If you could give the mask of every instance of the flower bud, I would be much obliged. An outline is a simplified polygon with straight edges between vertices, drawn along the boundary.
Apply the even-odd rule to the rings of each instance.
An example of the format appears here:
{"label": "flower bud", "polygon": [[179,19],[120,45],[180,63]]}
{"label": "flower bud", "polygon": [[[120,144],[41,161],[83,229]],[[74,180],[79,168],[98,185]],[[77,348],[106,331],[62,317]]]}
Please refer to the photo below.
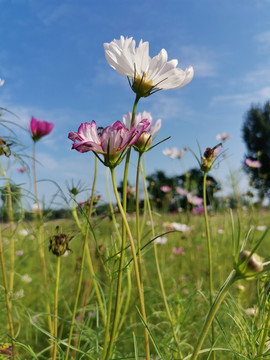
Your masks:
{"label": "flower bud", "polygon": [[[245,267],[241,267],[241,266],[248,258],[249,257],[251,252],[247,250],[244,250],[240,252],[238,259],[238,268],[243,275],[248,276],[254,275],[257,273],[261,272],[263,269],[263,265],[260,258],[256,253],[252,254]],[[240,270],[239,267],[240,267],[242,268]]]}
{"label": "flower bud", "polygon": [[73,187],[70,189],[70,193],[75,196],[79,194],[79,190],[75,187]]}
{"label": "flower bud", "polygon": [[207,147],[201,159],[201,170],[204,172],[208,172],[210,171],[213,164],[214,160],[216,157],[216,152],[215,150],[220,146],[222,146],[222,143],[219,143],[219,144],[212,148]]}
{"label": "flower bud", "polygon": [[148,149],[152,142],[152,138],[151,134],[145,131],[141,135],[134,145],[134,147],[137,151],[141,152],[145,152]]}
{"label": "flower bud", "polygon": [[69,236],[63,233],[52,236],[50,239],[49,250],[50,251],[51,250],[53,254],[54,254],[57,256],[63,256],[67,251],[71,251],[71,250],[68,246],[69,241],[73,238],[71,237],[70,239]]}
{"label": "flower bud", "polygon": [[4,156],[9,157],[11,155],[10,146],[12,144],[8,144],[0,135],[0,156],[2,155],[6,155]]}

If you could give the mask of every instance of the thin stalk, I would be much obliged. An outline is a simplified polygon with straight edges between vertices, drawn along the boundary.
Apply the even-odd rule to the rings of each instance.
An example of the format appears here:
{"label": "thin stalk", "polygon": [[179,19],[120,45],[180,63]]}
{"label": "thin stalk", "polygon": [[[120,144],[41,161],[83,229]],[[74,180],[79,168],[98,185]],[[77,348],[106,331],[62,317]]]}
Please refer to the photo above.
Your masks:
{"label": "thin stalk", "polygon": [[143,288],[142,277],[142,270],[141,263],[142,265],[141,252],[141,242],[139,216],[139,178],[140,170],[141,158],[142,154],[140,153],[139,152],[138,159],[137,167],[136,180],[136,228],[137,244],[138,260],[140,276],[141,285]]}
{"label": "thin stalk", "polygon": [[131,281],[131,270],[129,265],[126,270],[127,272],[127,277],[128,285],[127,294],[124,299],[125,301],[125,305],[121,319],[118,326],[116,337],[117,338],[126,319],[126,315],[128,311],[129,305],[130,303],[132,286]]}
{"label": "thin stalk", "polygon": [[57,262],[56,281],[55,289],[54,304],[54,338],[55,336],[53,351],[53,360],[56,360],[57,352],[57,339],[56,341],[58,334],[58,296],[59,288],[60,270],[61,260],[61,256],[57,256]]}
{"label": "thin stalk", "polygon": [[[68,360],[69,352],[70,348],[69,346],[71,343],[74,327],[74,325],[77,309],[80,293],[82,283],[85,259],[86,253],[89,258],[90,256],[90,262],[91,260],[90,251],[87,243],[89,231],[89,220],[90,222],[93,207],[94,197],[94,193],[96,181],[97,173],[97,159],[95,156],[95,168],[93,181],[92,188],[90,204],[87,218],[87,222],[86,229],[84,235],[83,247],[82,251],[81,264],[78,283],[73,310],[69,335],[66,352],[65,359]],[[92,265],[91,270],[94,274],[94,270]]]}
{"label": "thin stalk", "polygon": [[[203,183],[203,197],[204,215],[206,232],[207,242],[208,255],[209,275],[209,303],[211,308],[213,301],[213,274],[212,255],[211,240],[210,235],[210,231],[209,226],[207,209],[206,192],[206,186],[207,172],[204,172]],[[212,324],[212,346],[214,345],[215,339],[214,328],[214,324]],[[213,352],[213,359],[215,359],[215,355]]]}
{"label": "thin stalk", "polygon": [[10,275],[9,288],[12,293],[14,285],[15,264],[15,251],[14,230],[14,220],[13,211],[12,198],[12,194],[10,185],[9,180],[6,174],[6,172],[2,165],[2,162],[0,162],[3,177],[4,177],[6,184],[6,188],[7,204],[3,204],[8,206],[7,207],[7,212],[8,220],[10,224],[11,231],[10,246],[10,260],[11,268]]}
{"label": "thin stalk", "polygon": [[13,323],[12,319],[11,308],[11,303],[9,297],[9,292],[7,278],[6,270],[4,260],[3,250],[2,241],[2,232],[0,228],[0,256],[2,271],[4,285],[5,293],[6,306],[8,319],[12,348],[12,359],[15,360],[15,351],[14,332]]}
{"label": "thin stalk", "polygon": [[44,247],[44,230],[43,226],[40,225],[38,229],[38,239],[39,253],[41,261],[43,278],[44,284],[45,300],[46,304],[45,305],[48,318],[48,325],[50,333],[53,333],[52,321],[51,318],[51,309],[49,299],[48,285],[47,276],[46,265]]}
{"label": "thin stalk", "polygon": [[[173,336],[178,348],[178,351],[182,359],[182,357],[179,341],[175,330],[175,322],[173,318],[167,301],[167,297],[162,277],[160,267],[157,248],[157,245],[154,240],[154,253],[157,272],[162,295],[167,315],[171,324],[172,329],[173,333]],[[147,189],[145,176],[142,168],[141,166],[141,171],[144,184],[145,195],[145,199],[147,203],[148,211],[151,224],[152,236],[154,238],[156,237],[154,223],[152,215],[151,207],[150,203]]]}
{"label": "thin stalk", "polygon": [[82,228],[81,224],[79,220],[77,212],[77,208],[76,208],[77,206],[76,197],[74,194],[73,199],[72,214],[73,217],[75,221],[78,228],[79,229],[81,230]]}
{"label": "thin stalk", "polygon": [[[125,256],[126,236],[126,229],[125,222],[122,216],[122,234],[121,251],[119,265],[117,284],[116,291],[115,303],[111,334],[110,341],[107,351],[106,355],[105,360],[109,360],[112,350],[116,334],[119,316],[120,314],[120,301],[122,285],[123,273],[123,268]],[[128,172],[130,157],[131,149],[129,148],[127,152],[124,171],[123,184],[123,192],[122,196],[123,202],[123,210],[126,214],[127,204],[127,182]],[[131,125],[131,127],[134,123],[137,105],[140,98],[137,94],[135,100],[133,107]]]}
{"label": "thin stalk", "polygon": [[[147,323],[144,300],[143,293],[141,285],[139,269],[137,259],[136,251],[133,238],[126,218],[126,214],[122,206],[118,193],[115,178],[114,169],[111,169],[112,181],[115,195],[120,213],[124,222],[128,237],[129,237],[131,248],[133,259],[135,275],[138,292],[139,299],[140,303],[142,317],[145,323],[147,324]],[[146,326],[144,329],[145,343],[146,360],[150,360],[150,351],[148,334]]]}
{"label": "thin stalk", "polygon": [[118,228],[114,212],[113,207],[111,200],[109,188],[109,168],[107,168],[106,175],[106,184],[107,196],[110,209],[110,213],[114,226],[120,245],[122,240],[121,235]]}
{"label": "thin stalk", "polygon": [[103,351],[103,356],[105,356],[107,351],[108,343],[110,336],[109,332],[110,326],[111,313],[112,305],[113,286],[113,281],[111,281],[110,286],[109,299],[108,306],[106,323],[104,340]]}
{"label": "thin stalk", "polygon": [[198,340],[191,358],[191,360],[196,360],[199,354],[199,352],[202,346],[209,329],[218,310],[228,291],[234,282],[238,279],[237,275],[236,270],[233,270],[228,277],[221,288],[218,294],[209,311],[200,335]]}
{"label": "thin stalk", "polygon": [[36,167],[36,143],[34,140],[33,145],[33,175],[34,189],[35,199],[37,206],[37,211],[40,220],[42,219],[42,215],[41,211],[40,206],[38,195],[37,186]]}
{"label": "thin stalk", "polygon": [[102,300],[102,299],[98,285],[96,279],[95,273],[91,256],[90,251],[88,244],[85,245],[87,246],[86,253],[87,261],[89,269],[90,274],[93,280],[93,284],[95,289],[96,294],[100,312],[101,312],[101,314],[104,326],[106,323],[106,319],[104,307]]}
{"label": "thin stalk", "polygon": [[262,333],[259,345],[258,354],[258,356],[262,355],[263,353],[266,342],[267,337],[269,332],[270,324],[270,311],[268,310],[267,318],[264,326],[262,330]]}
{"label": "thin stalk", "polygon": [[42,225],[42,215],[39,202],[37,188],[36,165],[36,143],[34,140],[33,145],[33,177],[34,187],[35,199],[37,206],[37,213],[39,218],[38,225],[38,235],[39,251],[42,267],[43,278],[44,284],[45,294],[46,310],[48,318],[48,325],[50,333],[53,333],[53,330],[51,318],[51,314],[49,298],[48,291],[47,272],[46,265],[44,247],[44,229]]}

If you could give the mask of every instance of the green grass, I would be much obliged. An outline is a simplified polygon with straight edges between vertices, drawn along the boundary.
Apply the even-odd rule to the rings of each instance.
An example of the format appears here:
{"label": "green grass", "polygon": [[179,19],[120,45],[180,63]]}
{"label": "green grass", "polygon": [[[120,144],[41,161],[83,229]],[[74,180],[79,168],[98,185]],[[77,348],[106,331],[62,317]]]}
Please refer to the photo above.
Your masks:
{"label": "green grass", "polygon": [[[168,239],[166,244],[157,246],[164,284],[183,358],[191,354],[209,309],[208,298],[208,264],[204,222],[203,216],[182,214],[178,215],[158,214],[154,216],[156,233],[161,235],[168,230],[162,225],[166,222],[178,222],[187,224],[191,229],[188,233],[174,232],[165,235]],[[45,311],[45,299],[41,265],[39,255],[35,223],[20,223],[16,231],[15,240],[16,249],[14,290],[11,295],[12,303],[12,313],[17,344],[17,359],[49,359],[48,348],[51,344]],[[260,324],[259,315],[252,317],[244,312],[258,303],[258,294],[262,285],[261,281],[251,281],[240,281],[245,290],[239,290],[238,283],[233,286],[228,296],[220,308],[215,320],[216,340],[215,347],[231,351],[217,351],[217,359],[254,359]],[[60,338],[58,359],[63,359],[78,280],[83,239],[72,220],[49,221],[45,227],[45,250],[49,288],[49,299],[53,310],[53,301],[57,258],[48,250],[50,237],[55,233],[55,227],[60,226],[62,232],[74,237],[69,246],[72,250],[69,255],[62,258],[59,294],[58,318],[58,333]],[[161,294],[154,258],[153,244],[149,225],[145,225],[142,234],[142,247],[144,290],[149,331],[152,339],[151,348],[151,357],[156,360],[158,352],[165,359],[177,359],[176,346]],[[96,296],[87,265],[85,264],[84,279],[77,312],[84,311],[84,316],[81,322],[76,322],[73,336],[76,340],[77,354],[70,349],[70,359],[101,359],[105,328],[98,308]],[[118,254],[120,246],[112,221],[107,218],[95,218],[92,223],[97,243],[89,236],[89,244],[99,286],[107,309],[110,283],[115,289],[119,259]],[[213,253],[214,288],[216,294],[233,267],[232,250],[232,227],[230,213],[226,211],[222,213],[210,213],[210,219]],[[131,276],[132,288],[131,299],[123,326],[115,344],[112,359],[144,359],[144,347],[143,324],[138,309],[139,304],[133,271]],[[255,227],[248,241],[247,249],[251,249],[263,232],[255,229],[259,225],[269,225],[269,212],[262,211],[256,215],[248,210],[240,210],[240,230],[237,224],[237,215],[234,216],[236,230],[241,232],[241,240],[252,225]],[[1,304],[0,321],[0,343],[9,342],[2,275],[0,275],[0,300]],[[10,228],[4,224],[2,230],[5,261],[8,275],[10,271],[9,253]],[[269,235],[257,251],[266,261],[270,258]],[[127,276],[125,267],[121,311],[123,312],[127,294]],[[128,247],[125,262],[132,269],[132,256]],[[182,247],[185,253],[178,255],[172,253],[175,247]],[[135,230],[135,215],[129,215],[131,229]],[[209,334],[202,348],[211,348]],[[20,235],[21,229],[27,229],[28,235]],[[208,353],[200,355],[200,359],[208,359]],[[25,282],[26,274],[31,278],[31,282]],[[86,299],[85,307],[81,308],[82,299]],[[100,246],[100,253],[95,249]]]}

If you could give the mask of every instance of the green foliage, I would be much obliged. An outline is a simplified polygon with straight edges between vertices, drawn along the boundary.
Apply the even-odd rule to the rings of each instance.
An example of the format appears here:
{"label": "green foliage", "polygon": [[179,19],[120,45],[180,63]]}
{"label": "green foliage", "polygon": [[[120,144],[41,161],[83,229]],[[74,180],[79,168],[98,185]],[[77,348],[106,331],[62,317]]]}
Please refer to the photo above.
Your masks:
{"label": "green foliage", "polygon": [[262,163],[262,168],[251,168],[245,165],[244,170],[250,175],[255,187],[260,190],[260,197],[262,201],[264,196],[270,194],[270,119],[270,101],[267,101],[263,106],[259,105],[252,105],[246,114],[243,126],[243,138],[246,144],[247,149],[246,158],[249,158],[253,160],[258,160]]}
{"label": "green foliage", "polygon": [[[159,170],[147,177],[148,183],[148,190],[154,207],[158,209],[163,209],[163,211],[177,211],[180,206],[183,210],[188,210],[188,204],[185,196],[179,196],[176,190],[177,186],[183,189],[188,193],[189,192],[201,198],[203,197],[203,172],[196,168],[194,168],[189,171],[179,176],[172,177],[168,177],[163,171]],[[212,204],[213,206],[214,195],[221,187],[214,177],[207,175],[207,204]],[[169,186],[172,190],[167,193],[161,190],[161,186]]]}
{"label": "green foliage", "polygon": [[[166,235],[168,239],[166,244],[158,246],[158,253],[165,287],[184,358],[191,354],[208,310],[207,296],[208,268],[204,222],[202,215],[164,215],[155,217],[157,235],[164,232],[164,223],[184,221],[191,229],[187,232],[175,232]],[[19,225],[16,246],[16,250],[23,250],[23,255],[16,255],[16,272],[12,302],[12,309],[16,333],[18,359],[49,359],[50,336],[48,332],[44,307],[45,297],[42,279],[42,267],[38,259],[37,231],[33,222],[24,222]],[[220,349],[216,355],[219,360],[253,359],[257,350],[257,340],[267,314],[268,304],[265,289],[269,292],[268,280],[264,279],[256,289],[256,281],[243,281],[244,289],[233,286],[229,296],[221,307],[215,322],[215,328],[218,335],[216,347]],[[57,225],[70,236],[75,235],[70,244],[72,251],[68,256],[62,258],[59,295],[59,358],[65,350],[79,271],[81,266],[81,238],[72,220],[49,221],[45,228],[45,254],[48,268],[49,296],[52,304],[55,282],[56,257],[49,253],[49,241]],[[142,252],[142,267],[145,277],[144,286],[149,332],[151,339],[151,357],[156,360],[159,352],[166,359],[175,359],[176,346],[166,314],[157,277],[152,244],[145,246]],[[97,359],[101,357],[105,330],[97,304],[97,300],[88,269],[85,264],[84,283],[79,304],[85,303],[81,322],[77,318],[74,339],[78,336],[78,345],[72,344],[70,359]],[[96,246],[91,237],[90,244],[99,287],[104,291],[103,297],[107,310],[110,288],[116,284],[108,275],[107,268],[116,278],[118,259],[118,241],[111,220],[96,216],[93,221],[95,235],[100,242]],[[213,241],[213,252],[215,277],[214,286],[216,293],[232,268],[233,261],[230,249],[231,239],[231,222],[229,213],[214,213],[210,218]],[[112,359],[135,358],[134,351],[139,359],[143,358],[143,323],[137,310],[138,303],[136,287],[133,280],[131,292],[131,301],[120,333],[116,343]],[[269,223],[269,212],[260,213],[260,222],[248,211],[241,213],[241,223],[240,238],[242,239],[251,225],[265,224]],[[9,248],[7,241],[11,235],[10,228],[3,226],[4,250],[7,269],[10,269]],[[6,312],[2,311],[0,315],[0,343],[8,340],[6,325],[7,321]],[[128,279],[126,266],[123,270],[123,307],[125,303]],[[142,247],[150,241],[149,228],[146,224],[142,229]],[[255,317],[246,314],[245,309],[254,307],[255,304],[260,312]],[[250,242],[255,243],[263,233],[256,229],[252,234]],[[266,260],[270,258],[270,249],[266,246],[263,253]],[[127,250],[126,264],[129,263],[132,270],[131,253]],[[180,247],[184,250],[182,254],[175,254],[172,249]],[[0,301],[4,307],[3,288],[0,288]],[[210,334],[204,346],[204,350],[210,347]],[[131,227],[135,226],[135,218],[130,216]],[[199,359],[207,359],[207,350]],[[96,249],[101,244],[104,248],[98,253]],[[28,234],[21,235],[21,229],[27,230]],[[32,279],[27,281],[26,273]],[[78,348],[76,358],[74,348]],[[81,314],[82,306],[77,311]]]}

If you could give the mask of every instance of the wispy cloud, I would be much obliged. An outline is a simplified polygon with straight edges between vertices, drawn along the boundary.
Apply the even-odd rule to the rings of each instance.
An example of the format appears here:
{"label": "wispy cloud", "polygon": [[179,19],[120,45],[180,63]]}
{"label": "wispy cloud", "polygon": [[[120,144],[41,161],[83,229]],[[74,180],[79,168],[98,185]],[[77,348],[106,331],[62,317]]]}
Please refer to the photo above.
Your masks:
{"label": "wispy cloud", "polygon": [[180,118],[184,120],[188,119],[194,116],[194,112],[187,104],[185,100],[178,97],[173,97],[171,91],[167,94],[164,90],[164,92],[159,94],[156,98],[156,102],[149,101],[149,105],[147,107],[153,116],[157,116],[155,119],[160,118],[164,121],[169,121],[176,118]]}
{"label": "wispy cloud", "polygon": [[265,31],[255,36],[254,39],[258,44],[259,46],[259,50],[263,52],[269,52],[270,50],[270,31]]}
{"label": "wispy cloud", "polygon": [[269,100],[270,96],[270,87],[264,87],[256,91],[243,93],[239,93],[226,95],[216,96],[211,100],[210,106],[214,106],[218,105],[225,104],[237,105],[245,108],[249,107],[251,103],[261,103],[266,101]]}
{"label": "wispy cloud", "polygon": [[269,84],[270,74],[270,66],[266,66],[268,67],[261,68],[257,70],[250,72],[244,77],[244,81],[249,84],[256,87],[260,87],[265,86],[268,84]]}
{"label": "wispy cloud", "polygon": [[194,72],[196,77],[216,77],[218,70],[218,65],[217,56],[210,50],[202,46],[197,46],[189,45],[187,46],[181,46],[179,50],[180,68],[182,63],[186,66],[192,65],[194,68]]}

